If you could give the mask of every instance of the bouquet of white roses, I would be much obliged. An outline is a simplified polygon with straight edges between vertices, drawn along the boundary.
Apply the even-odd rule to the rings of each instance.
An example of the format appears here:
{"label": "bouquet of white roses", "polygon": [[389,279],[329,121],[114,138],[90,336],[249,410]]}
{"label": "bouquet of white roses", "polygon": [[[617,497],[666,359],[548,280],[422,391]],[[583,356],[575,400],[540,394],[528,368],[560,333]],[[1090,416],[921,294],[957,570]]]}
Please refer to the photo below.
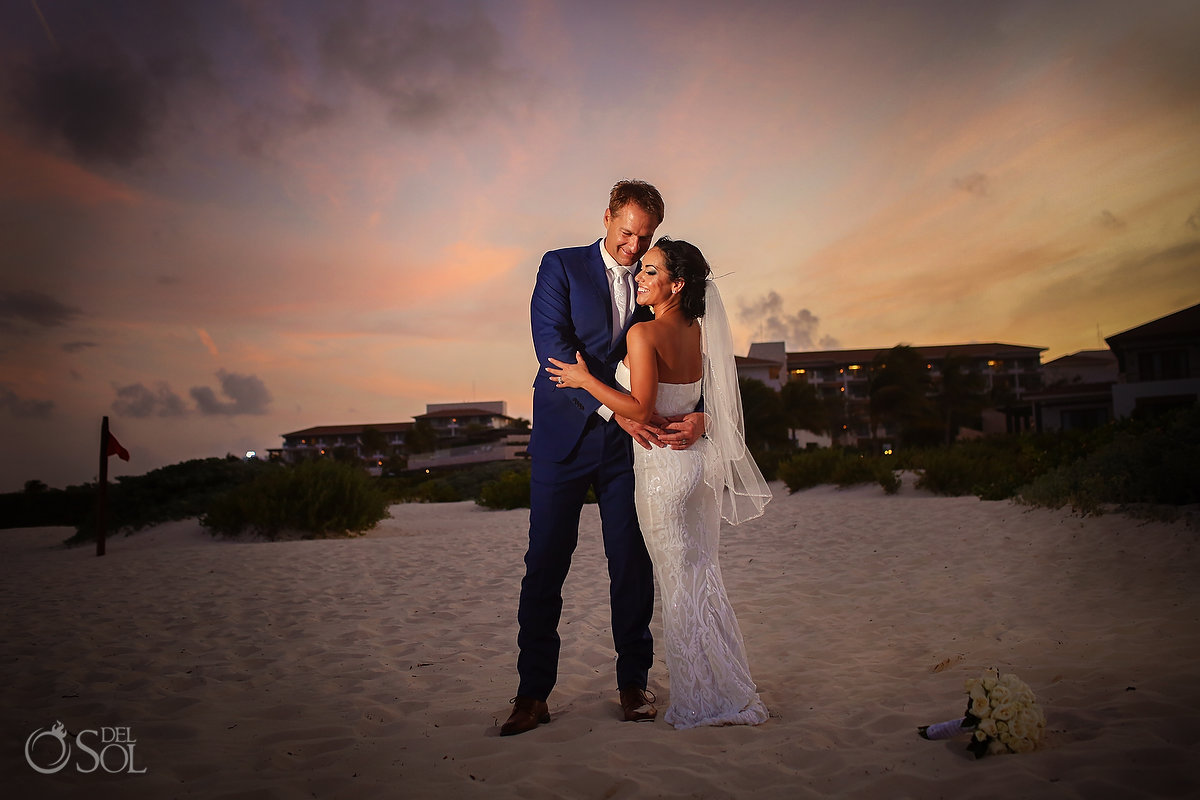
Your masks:
{"label": "bouquet of white roses", "polygon": [[969,701],[963,718],[947,722],[918,728],[918,734],[927,739],[942,739],[969,732],[973,736],[967,749],[979,759],[988,754],[1029,752],[1035,749],[1040,740],[1045,727],[1045,718],[1029,686],[1013,674],[1001,674],[994,668],[989,668],[980,678],[967,680],[965,686]]}

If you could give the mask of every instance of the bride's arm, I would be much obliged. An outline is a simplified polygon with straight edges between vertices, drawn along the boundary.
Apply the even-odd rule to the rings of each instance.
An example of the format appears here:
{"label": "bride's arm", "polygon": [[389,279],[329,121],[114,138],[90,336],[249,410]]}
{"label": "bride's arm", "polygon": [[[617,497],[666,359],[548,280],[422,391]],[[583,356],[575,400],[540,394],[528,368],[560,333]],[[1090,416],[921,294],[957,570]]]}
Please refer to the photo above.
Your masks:
{"label": "bride's arm", "polygon": [[626,394],[604,383],[590,374],[580,354],[576,353],[576,363],[570,363],[548,358],[551,365],[545,369],[557,381],[560,388],[582,388],[603,404],[616,413],[643,424],[649,421],[654,413],[658,379],[656,354],[649,337],[641,325],[634,325],[627,334],[628,362],[632,385],[630,394]]}

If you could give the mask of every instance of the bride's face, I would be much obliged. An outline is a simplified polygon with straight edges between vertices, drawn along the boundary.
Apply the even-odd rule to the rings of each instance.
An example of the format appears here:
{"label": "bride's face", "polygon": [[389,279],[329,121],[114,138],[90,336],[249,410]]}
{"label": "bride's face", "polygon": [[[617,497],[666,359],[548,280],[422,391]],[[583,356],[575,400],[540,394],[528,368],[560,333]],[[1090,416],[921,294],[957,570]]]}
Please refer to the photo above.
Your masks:
{"label": "bride's face", "polygon": [[682,289],[683,280],[672,280],[666,267],[664,253],[658,248],[652,248],[642,257],[642,268],[634,278],[637,284],[636,303],[645,306],[656,306],[662,304],[672,297],[674,291]]}

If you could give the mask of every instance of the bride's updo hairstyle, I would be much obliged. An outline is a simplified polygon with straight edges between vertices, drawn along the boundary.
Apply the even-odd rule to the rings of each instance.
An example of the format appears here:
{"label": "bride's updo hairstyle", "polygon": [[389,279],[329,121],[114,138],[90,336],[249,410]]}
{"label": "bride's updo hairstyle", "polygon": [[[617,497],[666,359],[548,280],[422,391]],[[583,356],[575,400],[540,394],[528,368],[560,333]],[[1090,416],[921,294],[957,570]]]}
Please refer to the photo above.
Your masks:
{"label": "bride's updo hairstyle", "polygon": [[672,280],[683,280],[684,284],[680,292],[680,308],[685,317],[690,320],[702,317],[705,312],[705,283],[711,272],[709,265],[699,249],[688,242],[663,236],[653,245],[663,253],[665,265]]}

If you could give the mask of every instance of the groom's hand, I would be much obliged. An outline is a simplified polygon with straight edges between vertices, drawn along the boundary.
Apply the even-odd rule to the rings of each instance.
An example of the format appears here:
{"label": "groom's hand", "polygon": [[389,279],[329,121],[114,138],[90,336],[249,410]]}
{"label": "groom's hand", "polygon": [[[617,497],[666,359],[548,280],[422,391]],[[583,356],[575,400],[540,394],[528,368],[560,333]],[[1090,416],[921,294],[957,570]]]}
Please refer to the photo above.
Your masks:
{"label": "groom's hand", "polygon": [[[654,447],[663,447],[664,443],[659,438],[663,431],[655,424],[641,424],[621,415],[614,413],[613,418],[619,426],[629,434],[637,444],[648,450]],[[658,419],[652,419],[651,423],[665,420]]]}
{"label": "groom's hand", "polygon": [[693,412],[686,415],[667,418],[660,436],[660,442],[674,450],[683,450],[689,448],[705,434],[704,412]]}

